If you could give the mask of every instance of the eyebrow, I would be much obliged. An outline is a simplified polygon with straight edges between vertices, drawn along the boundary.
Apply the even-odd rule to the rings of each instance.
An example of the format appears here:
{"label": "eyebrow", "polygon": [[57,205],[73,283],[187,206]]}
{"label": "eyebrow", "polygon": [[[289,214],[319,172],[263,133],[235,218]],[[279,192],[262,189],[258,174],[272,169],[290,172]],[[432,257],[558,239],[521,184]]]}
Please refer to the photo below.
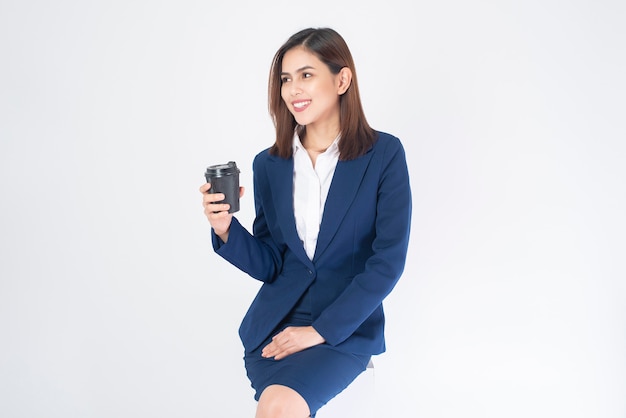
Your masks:
{"label": "eyebrow", "polygon": [[[296,70],[296,73],[300,73],[306,70],[311,69],[315,69],[313,66],[307,65]],[[283,75],[290,75],[290,73],[288,72],[284,72],[284,71],[280,73],[281,77]]]}

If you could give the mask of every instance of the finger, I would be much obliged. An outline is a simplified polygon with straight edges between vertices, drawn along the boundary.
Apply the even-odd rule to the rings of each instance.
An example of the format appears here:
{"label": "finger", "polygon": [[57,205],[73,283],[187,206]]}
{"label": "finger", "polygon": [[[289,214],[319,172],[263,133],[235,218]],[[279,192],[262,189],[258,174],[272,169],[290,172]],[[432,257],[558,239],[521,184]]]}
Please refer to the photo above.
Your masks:
{"label": "finger", "polygon": [[287,356],[291,354],[294,351],[287,349],[275,349],[277,350],[266,351],[268,352],[263,351],[262,356],[265,358],[273,358],[276,360],[278,360]]}
{"label": "finger", "polygon": [[262,357],[267,358],[268,358],[272,357],[275,353],[276,352],[274,343],[271,343],[266,346],[263,349],[261,353]]}
{"label": "finger", "polygon": [[275,360],[279,360],[302,350],[302,348],[294,344],[287,344],[286,346],[282,346],[278,351],[274,353],[274,358]]}
{"label": "finger", "polygon": [[244,187],[240,187],[240,198],[243,197],[245,190],[245,188]]}
{"label": "finger", "polygon": [[209,193],[205,193],[203,196],[203,202],[206,204],[217,202],[221,202],[221,201],[225,200],[225,195],[222,193],[215,193],[213,194]]}
{"label": "finger", "polygon": [[199,189],[199,190],[201,193],[205,193],[210,189],[211,185],[210,183],[204,183]]}
{"label": "finger", "polygon": [[288,350],[287,350],[285,351],[284,351],[275,355],[274,358],[275,360],[279,360],[283,359],[288,356],[294,353],[293,352]]}
{"label": "finger", "polygon": [[268,345],[263,348],[262,352],[262,356],[268,358],[268,357],[272,357],[281,352],[282,348],[281,349],[281,345],[277,339],[277,337],[274,337],[274,339]]}
{"label": "finger", "polygon": [[230,207],[230,205],[226,203],[203,202],[203,206],[205,207],[205,211],[208,210],[212,212],[216,212],[227,211]]}
{"label": "finger", "polygon": [[228,204],[207,204],[205,207],[205,214],[215,219],[224,217],[229,216],[228,210],[231,206]]}

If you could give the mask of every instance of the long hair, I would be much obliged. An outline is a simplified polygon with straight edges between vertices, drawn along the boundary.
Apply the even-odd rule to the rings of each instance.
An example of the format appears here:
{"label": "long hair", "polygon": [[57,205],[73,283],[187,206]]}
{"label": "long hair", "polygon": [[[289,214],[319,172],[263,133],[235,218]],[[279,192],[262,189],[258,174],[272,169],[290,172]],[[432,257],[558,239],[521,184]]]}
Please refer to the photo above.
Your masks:
{"label": "long hair", "polygon": [[341,139],[338,144],[340,155],[340,160],[349,160],[354,159],[366,153],[376,140],[376,133],[369,125],[365,117],[360,98],[355,67],[351,53],[344,39],[335,30],[328,28],[310,28],[299,31],[289,38],[279,49],[274,56],[270,71],[268,87],[268,103],[269,111],[276,130],[276,139],[274,145],[270,148],[270,153],[285,158],[290,158],[292,154],[293,135],[297,125],[300,138],[304,137],[306,130],[306,126],[298,126],[296,121],[281,97],[281,75],[283,58],[287,51],[295,47],[303,47],[327,65],[332,74],[338,74],[342,68],[347,67],[352,71],[352,77],[351,84],[345,93],[340,96],[340,133]]}

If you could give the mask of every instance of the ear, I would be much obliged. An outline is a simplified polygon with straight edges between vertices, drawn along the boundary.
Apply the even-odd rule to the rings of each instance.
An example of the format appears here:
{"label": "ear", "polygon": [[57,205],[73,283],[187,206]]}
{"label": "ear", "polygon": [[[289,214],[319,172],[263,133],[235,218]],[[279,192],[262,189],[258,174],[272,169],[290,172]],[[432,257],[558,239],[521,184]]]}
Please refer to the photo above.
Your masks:
{"label": "ear", "polygon": [[351,69],[347,67],[343,67],[337,75],[337,89],[338,95],[343,95],[351,85],[352,77],[352,73]]}

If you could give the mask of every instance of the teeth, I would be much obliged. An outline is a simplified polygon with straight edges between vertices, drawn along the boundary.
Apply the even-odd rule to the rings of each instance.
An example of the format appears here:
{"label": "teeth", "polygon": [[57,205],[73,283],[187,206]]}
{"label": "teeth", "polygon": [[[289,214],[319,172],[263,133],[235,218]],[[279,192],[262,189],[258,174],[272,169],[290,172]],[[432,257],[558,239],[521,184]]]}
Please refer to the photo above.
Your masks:
{"label": "teeth", "polygon": [[294,106],[296,108],[300,108],[304,107],[310,103],[310,101],[307,101],[305,102],[294,103],[293,107]]}

